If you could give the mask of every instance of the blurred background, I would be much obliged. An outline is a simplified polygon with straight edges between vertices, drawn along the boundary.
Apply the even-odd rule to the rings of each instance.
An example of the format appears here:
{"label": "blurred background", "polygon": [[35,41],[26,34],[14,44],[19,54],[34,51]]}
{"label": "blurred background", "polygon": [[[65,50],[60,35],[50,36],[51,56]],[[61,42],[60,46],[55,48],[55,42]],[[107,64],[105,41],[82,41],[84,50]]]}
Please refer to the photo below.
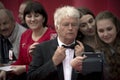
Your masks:
{"label": "blurred background", "polygon": [[[45,8],[48,14],[48,24],[52,27],[54,27],[53,20],[53,14],[56,8],[64,5],[71,5],[77,7],[86,7],[93,11],[96,16],[99,12],[100,12],[104,10],[108,10],[112,12],[117,16],[120,18],[120,7],[119,9],[120,5],[120,0],[32,0],[35,1],[39,1]],[[19,21],[18,14],[19,5],[24,1],[26,0],[0,0],[5,6],[6,8],[12,11],[13,11],[13,13],[15,17],[16,21],[20,22]]]}

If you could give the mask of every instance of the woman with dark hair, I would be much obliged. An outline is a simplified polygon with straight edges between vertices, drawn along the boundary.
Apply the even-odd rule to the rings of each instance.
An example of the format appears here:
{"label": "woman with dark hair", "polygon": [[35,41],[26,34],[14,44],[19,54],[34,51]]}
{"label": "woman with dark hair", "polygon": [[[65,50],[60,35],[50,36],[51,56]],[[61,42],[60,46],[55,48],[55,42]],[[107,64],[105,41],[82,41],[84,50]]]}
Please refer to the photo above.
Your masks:
{"label": "woman with dark hair", "polygon": [[[23,17],[26,23],[30,29],[29,29],[25,32],[23,34],[21,38],[19,58],[13,65],[24,65],[24,69],[25,67],[27,71],[28,67],[28,66],[32,59],[32,56],[30,55],[33,55],[32,52],[36,45],[44,41],[49,40],[53,38],[53,37],[51,36],[56,34],[56,32],[48,27],[47,28],[47,23],[48,17],[46,12],[43,6],[38,2],[32,1],[34,2],[30,2],[26,7],[24,11],[24,13]],[[14,71],[18,74],[19,71]]]}
{"label": "woman with dark hair", "polygon": [[20,44],[20,48],[19,57],[17,61],[12,64],[12,69],[11,73],[15,75],[14,80],[22,79],[22,80],[26,77],[22,78],[24,77],[17,78],[20,77],[17,75],[20,75],[24,73],[28,70],[28,66],[30,63],[32,59],[32,55],[35,55],[31,53],[33,52],[33,50],[36,46],[36,45],[40,43],[54,38],[56,34],[56,32],[50,28],[48,26],[47,28],[47,23],[48,17],[46,12],[44,8],[39,2],[31,1],[26,7],[24,11],[24,15],[23,16],[24,20],[28,26],[30,28],[28,29],[22,34]]}
{"label": "woman with dark hair", "polygon": [[81,15],[79,22],[80,22],[78,34],[77,39],[88,45],[94,49],[95,49],[94,41],[95,37],[94,39],[95,31],[95,16],[92,11],[87,8],[83,7],[79,7],[81,8],[77,8]]}
{"label": "woman with dark hair", "polygon": [[101,51],[104,52],[105,58],[105,64],[104,71],[105,77],[104,77],[105,79],[103,80],[120,80],[120,75],[119,77],[120,73],[120,22],[119,20],[115,15],[108,11],[102,11],[104,12],[100,12],[96,17],[96,37],[95,35],[96,43],[96,49]]}

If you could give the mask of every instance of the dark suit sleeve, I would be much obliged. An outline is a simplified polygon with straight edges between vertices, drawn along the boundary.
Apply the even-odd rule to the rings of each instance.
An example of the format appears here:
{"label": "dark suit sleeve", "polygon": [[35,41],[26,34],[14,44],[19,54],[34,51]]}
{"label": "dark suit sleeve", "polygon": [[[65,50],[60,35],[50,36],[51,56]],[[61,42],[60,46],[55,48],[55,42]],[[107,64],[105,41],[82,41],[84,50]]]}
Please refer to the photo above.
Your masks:
{"label": "dark suit sleeve", "polygon": [[50,75],[56,71],[56,67],[54,65],[52,60],[52,56],[50,55],[50,51],[48,47],[44,47],[46,46],[39,44],[41,45],[38,45],[34,51],[33,59],[29,67],[28,74],[28,80],[43,80],[43,79],[48,77]]}

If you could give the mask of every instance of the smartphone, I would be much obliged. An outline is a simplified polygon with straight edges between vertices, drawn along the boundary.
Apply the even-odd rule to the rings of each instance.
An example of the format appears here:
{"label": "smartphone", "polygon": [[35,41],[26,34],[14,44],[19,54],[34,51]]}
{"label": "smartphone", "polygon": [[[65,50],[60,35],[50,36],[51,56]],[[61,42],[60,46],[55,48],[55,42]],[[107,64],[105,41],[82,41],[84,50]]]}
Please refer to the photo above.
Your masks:
{"label": "smartphone", "polygon": [[97,53],[93,52],[83,52],[82,56],[83,55],[86,55],[87,56],[83,61],[82,74],[86,75],[89,74],[96,73],[94,74],[98,73],[102,73],[103,69],[103,54],[101,52]]}

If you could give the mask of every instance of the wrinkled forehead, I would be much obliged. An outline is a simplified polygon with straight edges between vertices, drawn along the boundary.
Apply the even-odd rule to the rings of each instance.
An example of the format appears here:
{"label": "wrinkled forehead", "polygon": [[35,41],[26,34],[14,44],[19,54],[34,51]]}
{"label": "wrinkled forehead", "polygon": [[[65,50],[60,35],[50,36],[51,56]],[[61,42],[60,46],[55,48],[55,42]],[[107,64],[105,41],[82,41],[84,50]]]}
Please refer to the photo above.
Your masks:
{"label": "wrinkled forehead", "polygon": [[69,16],[65,16],[61,18],[60,22],[66,21],[69,22],[70,21],[78,23],[79,22],[79,18]]}

